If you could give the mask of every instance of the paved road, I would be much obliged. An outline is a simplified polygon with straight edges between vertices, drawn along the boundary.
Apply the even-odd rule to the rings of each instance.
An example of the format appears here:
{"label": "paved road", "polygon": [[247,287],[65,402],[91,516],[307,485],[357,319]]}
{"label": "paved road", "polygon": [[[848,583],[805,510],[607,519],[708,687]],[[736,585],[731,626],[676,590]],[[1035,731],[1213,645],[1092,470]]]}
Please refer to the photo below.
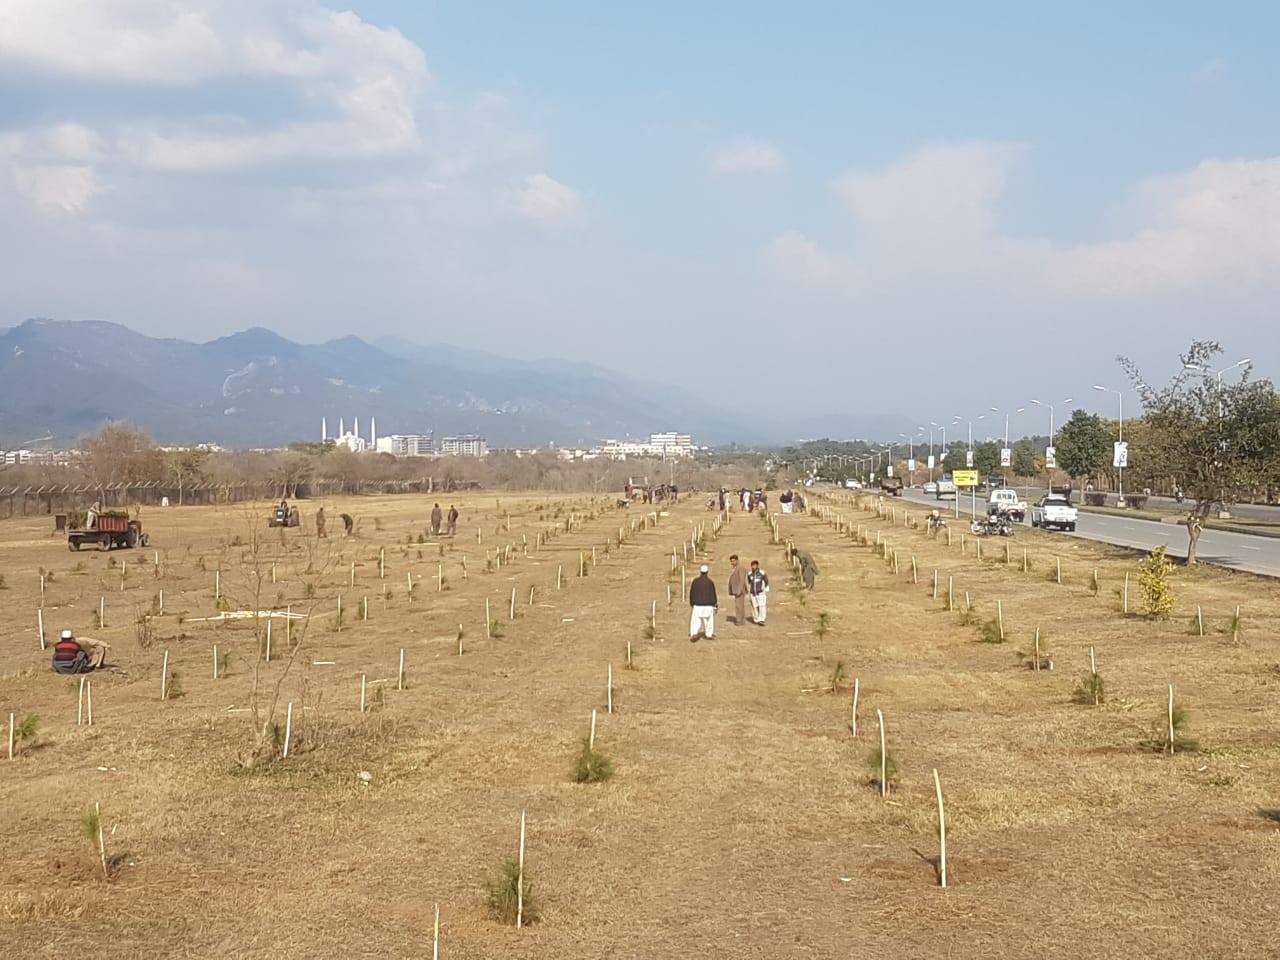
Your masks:
{"label": "paved road", "polygon": [[[1256,504],[1238,504],[1231,509],[1232,517],[1280,522],[1280,506]],[[1168,511],[1185,511],[1191,506],[1190,502],[1179,503],[1171,497],[1152,496],[1147,499],[1146,508],[1151,510]],[[1045,492],[1044,486],[1015,486],[1020,494],[1030,502]],[[1115,493],[1108,493],[1108,506],[1115,506],[1116,497]],[[1080,502],[1081,491],[1073,491],[1072,498],[1074,502]],[[1136,491],[1129,490],[1131,496]]]}
{"label": "paved road", "polygon": [[[1169,556],[1182,558],[1186,556],[1187,536],[1185,527],[1134,518],[1081,512],[1075,533],[1052,533],[1048,535],[1075,536],[1117,545],[1148,550],[1160,545],[1166,545]],[[1205,529],[1201,537],[1198,555],[1201,561],[1265,575],[1280,577],[1280,539]],[[903,499],[945,511],[947,516],[953,516],[956,505],[949,501],[939,501],[916,490],[905,490]],[[959,502],[961,519],[968,519],[971,509],[970,498],[962,495]],[[985,512],[985,500],[980,496],[975,503],[978,514]]]}

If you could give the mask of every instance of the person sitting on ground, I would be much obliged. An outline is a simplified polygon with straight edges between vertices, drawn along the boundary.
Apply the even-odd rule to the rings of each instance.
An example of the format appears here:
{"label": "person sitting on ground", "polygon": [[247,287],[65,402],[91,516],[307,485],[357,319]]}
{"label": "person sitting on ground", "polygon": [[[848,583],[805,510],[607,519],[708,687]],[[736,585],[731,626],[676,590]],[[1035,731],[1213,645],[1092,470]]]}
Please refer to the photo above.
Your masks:
{"label": "person sitting on ground", "polygon": [[64,629],[55,645],[52,660],[52,670],[60,674],[74,674],[85,673],[105,667],[105,658],[108,647],[106,643],[86,638],[78,640],[70,629]]}

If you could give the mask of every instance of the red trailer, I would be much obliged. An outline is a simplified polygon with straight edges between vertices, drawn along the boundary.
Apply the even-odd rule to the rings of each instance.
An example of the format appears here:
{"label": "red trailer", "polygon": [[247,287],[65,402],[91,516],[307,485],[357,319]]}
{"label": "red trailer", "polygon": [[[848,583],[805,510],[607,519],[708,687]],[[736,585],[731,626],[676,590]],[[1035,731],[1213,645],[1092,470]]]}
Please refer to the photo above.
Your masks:
{"label": "red trailer", "polygon": [[73,529],[68,532],[68,549],[77,552],[83,544],[90,543],[97,545],[99,549],[109,550],[115,547],[130,548],[149,545],[149,536],[143,532],[141,521],[131,520],[126,515],[108,514],[97,516],[93,529]]}

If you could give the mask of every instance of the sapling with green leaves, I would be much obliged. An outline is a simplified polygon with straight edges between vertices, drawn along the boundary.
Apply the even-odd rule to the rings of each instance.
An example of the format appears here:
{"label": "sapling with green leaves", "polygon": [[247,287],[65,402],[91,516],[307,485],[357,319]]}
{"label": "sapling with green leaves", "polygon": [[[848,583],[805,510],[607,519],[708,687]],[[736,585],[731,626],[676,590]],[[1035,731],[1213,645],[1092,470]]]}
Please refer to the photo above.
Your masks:
{"label": "sapling with green leaves", "polygon": [[1169,577],[1174,568],[1173,564],[1166,556],[1166,548],[1162,545],[1152,550],[1140,563],[1139,584],[1143,614],[1152,619],[1167,619],[1177,603],[1169,583]]}
{"label": "sapling with green leaves", "polygon": [[610,760],[593,746],[589,738],[582,738],[580,750],[576,757],[573,775],[574,781],[578,783],[592,783],[608,781],[613,775],[614,769]]}
{"label": "sapling with green leaves", "polygon": [[87,810],[81,821],[83,835],[95,849],[99,859],[104,880],[109,879],[108,865],[105,850],[104,832],[99,804],[95,803],[93,807]]}

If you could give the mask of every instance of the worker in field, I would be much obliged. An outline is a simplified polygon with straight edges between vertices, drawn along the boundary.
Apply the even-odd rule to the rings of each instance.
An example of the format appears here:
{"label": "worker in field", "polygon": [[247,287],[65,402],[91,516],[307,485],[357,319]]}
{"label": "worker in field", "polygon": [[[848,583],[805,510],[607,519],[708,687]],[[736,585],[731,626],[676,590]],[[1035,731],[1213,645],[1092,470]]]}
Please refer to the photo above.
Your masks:
{"label": "worker in field", "polygon": [[317,534],[317,538],[327,538],[325,509],[321,506],[317,511],[315,519]]}
{"label": "worker in field", "polygon": [[709,575],[709,567],[703,564],[700,569],[700,575],[693,580],[689,589],[689,601],[691,608],[690,633],[690,642],[697,642],[701,634],[711,640],[714,636],[714,624],[715,614],[718,604],[715,585]]}
{"label": "worker in field", "polygon": [[101,514],[101,505],[99,501],[94,501],[86,512],[84,526],[85,530],[92,530],[96,528],[98,516]]}
{"label": "worker in field", "polygon": [[457,526],[459,518],[459,512],[455,505],[451,504],[447,517],[447,532],[450,537],[455,536],[457,531]]}
{"label": "worker in field", "polygon": [[795,552],[800,562],[801,568],[800,572],[802,580],[806,588],[812,590],[816,582],[816,577],[819,572],[817,565],[809,551],[799,550]]}
{"label": "worker in field", "polygon": [[747,576],[747,586],[752,605],[753,618],[752,622],[760,626],[765,626],[767,614],[767,597],[769,590],[769,582],[767,574],[761,569],[758,560],[752,560],[750,566],[750,570]]}
{"label": "worker in field", "polygon": [[438,502],[436,503],[430,515],[430,525],[433,538],[437,538],[440,533],[444,515]]}
{"label": "worker in field", "polygon": [[73,674],[86,673],[105,666],[105,658],[108,648],[106,643],[86,638],[77,639],[69,628],[61,632],[60,639],[55,643],[52,659],[52,670],[60,674]]}
{"label": "worker in field", "polygon": [[354,521],[353,517],[349,514],[344,512],[340,514],[340,518],[343,524],[345,536],[351,536],[353,531]]}
{"label": "worker in field", "polygon": [[733,621],[735,625],[740,626],[745,622],[745,609],[747,593],[747,579],[746,570],[740,565],[738,554],[732,554],[729,559],[731,570],[728,582],[728,589],[734,604],[734,614]]}

